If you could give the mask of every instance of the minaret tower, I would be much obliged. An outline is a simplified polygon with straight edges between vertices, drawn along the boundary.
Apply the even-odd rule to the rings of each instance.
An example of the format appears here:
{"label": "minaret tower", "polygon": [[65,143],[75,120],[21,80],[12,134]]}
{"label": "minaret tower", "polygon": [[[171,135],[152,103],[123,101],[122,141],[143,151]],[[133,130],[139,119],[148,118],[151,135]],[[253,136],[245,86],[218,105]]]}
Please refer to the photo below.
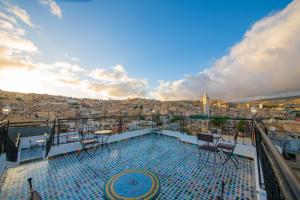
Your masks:
{"label": "minaret tower", "polygon": [[208,98],[207,94],[206,92],[202,99],[203,103],[203,111],[205,115],[210,116],[209,103],[209,96]]}

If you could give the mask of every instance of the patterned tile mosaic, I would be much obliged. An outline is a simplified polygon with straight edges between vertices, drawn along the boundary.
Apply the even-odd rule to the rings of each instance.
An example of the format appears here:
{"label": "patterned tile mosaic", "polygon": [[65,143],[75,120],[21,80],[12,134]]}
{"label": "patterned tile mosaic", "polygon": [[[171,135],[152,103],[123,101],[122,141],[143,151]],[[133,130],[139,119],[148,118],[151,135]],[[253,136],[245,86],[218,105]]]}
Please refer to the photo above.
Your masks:
{"label": "patterned tile mosaic", "polygon": [[34,187],[41,195],[45,199],[70,199],[74,200],[93,199],[103,199],[103,187],[107,180],[116,173],[126,169],[144,169],[152,171],[158,174],[161,184],[161,189],[157,199],[202,199],[204,200],[215,199],[220,192],[221,179],[225,181],[225,199],[252,199],[256,199],[255,179],[254,168],[254,162],[248,159],[239,158],[239,170],[230,162],[223,166],[222,161],[218,159],[215,164],[205,162],[204,160],[199,159],[199,154],[204,153],[194,145],[185,144],[176,139],[156,134],[152,134],[108,145],[107,147],[100,147],[93,158],[86,156],[80,161],[76,154],[71,154],[50,160],[27,164],[14,168],[8,169],[2,180],[0,188],[0,199],[7,200],[27,199],[29,192],[27,178],[32,177]]}

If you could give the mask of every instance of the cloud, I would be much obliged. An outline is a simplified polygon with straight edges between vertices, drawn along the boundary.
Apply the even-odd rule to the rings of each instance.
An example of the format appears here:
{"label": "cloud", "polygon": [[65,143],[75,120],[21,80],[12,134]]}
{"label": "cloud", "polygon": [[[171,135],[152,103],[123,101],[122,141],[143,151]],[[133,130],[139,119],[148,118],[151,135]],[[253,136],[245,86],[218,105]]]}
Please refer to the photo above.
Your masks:
{"label": "cloud", "polygon": [[89,82],[87,83],[87,87],[90,91],[103,93],[112,98],[123,98],[146,97],[148,92],[147,87],[147,80],[131,79],[130,80],[121,82],[116,81],[104,82]]}
{"label": "cloud", "polygon": [[56,82],[57,84],[61,83],[65,85],[71,85],[76,86],[81,83],[80,76],[81,74],[86,72],[86,70],[77,65],[69,64],[71,63],[60,61],[62,62],[56,62],[52,64],[38,63],[35,64],[35,70],[39,71],[44,74],[48,74],[48,76],[52,81],[50,82]]}
{"label": "cloud", "polygon": [[39,1],[43,6],[48,7],[49,7],[50,10],[52,14],[60,18],[62,18],[62,13],[61,9],[58,5],[55,0],[39,0]]}
{"label": "cloud", "polygon": [[96,69],[94,70],[89,74],[92,78],[100,80],[109,80],[117,81],[117,80],[121,81],[125,81],[129,80],[129,78],[126,71],[123,66],[119,65],[118,65],[110,69],[106,69],[100,68],[102,69]]}
{"label": "cloud", "polygon": [[14,24],[17,25],[17,22],[14,17],[12,17],[2,12],[0,12],[0,17],[8,21],[9,22]]}
{"label": "cloud", "polygon": [[66,59],[51,63],[35,62],[33,58],[39,51],[38,47],[26,37],[26,31],[19,24],[20,20],[32,28],[34,27],[27,12],[18,6],[12,5],[4,1],[5,8],[0,14],[0,89],[23,92],[32,92],[54,94],[77,97],[107,98],[120,99],[131,97],[155,97],[162,100],[199,99],[206,91],[212,98],[233,99],[253,98],[259,96],[272,96],[285,93],[297,93],[300,89],[299,79],[300,71],[300,11],[300,1],[294,1],[283,10],[267,17],[255,23],[244,35],[243,39],[231,48],[227,54],[220,58],[210,67],[194,75],[186,75],[182,79],[173,81],[160,81],[158,87],[153,90],[149,89],[147,80],[130,76],[124,66],[118,65],[111,68],[101,68],[93,69],[81,66],[68,61],[78,61],[77,58],[65,55]]}
{"label": "cloud", "polygon": [[8,1],[2,1],[2,5],[3,3],[6,7],[6,10],[14,15],[19,19],[26,24],[31,27],[34,27],[35,26],[32,22],[29,15],[26,11],[26,10],[23,9],[15,5],[10,4]]}
{"label": "cloud", "polygon": [[[87,93],[86,96],[100,98],[110,98],[119,99],[131,97],[145,97],[147,94],[147,81],[143,79],[137,79],[128,77],[127,73],[124,67],[120,65],[118,65],[110,69],[99,68],[91,71],[81,67],[76,64],[71,64],[67,62],[54,62],[56,63],[50,64],[39,63],[35,64],[35,71],[39,71],[40,74],[46,74],[49,79],[57,85],[60,86],[75,88],[82,88],[80,89]],[[95,72],[102,72],[100,76],[91,77],[90,75]]]}
{"label": "cloud", "polygon": [[[147,81],[143,79],[138,79],[130,77],[124,67],[120,65],[110,68],[99,68],[92,70],[82,67],[77,64],[72,64],[63,60],[52,63],[34,62],[32,55],[39,53],[37,46],[30,40],[26,36],[26,32],[18,23],[16,19],[21,17],[11,10],[22,10],[23,14],[28,12],[23,9],[5,2],[6,9],[6,13],[0,11],[0,80],[0,88],[4,90],[23,92],[45,93],[77,97],[107,98],[120,99],[130,97],[144,97],[147,93]],[[67,54],[64,56],[73,61],[79,61],[80,58],[72,57]],[[30,22],[29,17],[26,22]]]}
{"label": "cloud", "polygon": [[25,31],[17,22],[16,18],[19,18],[18,15],[10,11],[11,9],[16,10],[22,10],[23,13],[26,13],[26,11],[16,6],[14,6],[5,1],[2,2],[6,9],[3,9],[8,13],[0,12],[0,39],[1,37],[0,44],[0,69],[5,67],[16,68],[32,68],[33,66],[28,56],[37,53],[38,49],[33,42],[25,38]]}
{"label": "cloud", "polygon": [[260,20],[253,25],[244,35],[243,39],[231,48],[228,54],[225,55],[216,61],[213,66],[202,71],[195,75],[190,75],[186,76],[180,80],[170,82],[160,81],[159,86],[155,89],[154,94],[157,98],[164,100],[189,99],[199,99],[206,91],[212,98],[220,98],[230,100],[246,98],[251,98],[259,96],[273,96],[277,94],[300,92],[300,86],[299,82],[300,72],[300,11],[300,1],[294,1],[281,11]]}
{"label": "cloud", "polygon": [[110,69],[99,68],[91,71],[88,76],[93,78],[96,81],[92,81],[87,84],[87,88],[92,91],[97,92],[103,92],[108,96],[117,98],[120,97],[131,97],[129,98],[138,97],[146,97],[148,93],[147,85],[148,86],[147,80],[143,79],[138,79],[129,77],[127,72],[122,65],[117,65]]}
{"label": "cloud", "polygon": [[65,57],[75,62],[79,62],[81,60],[77,57],[71,56],[69,54],[65,54]]}
{"label": "cloud", "polygon": [[[0,45],[3,46],[16,50],[24,51],[25,52],[35,52],[37,51],[37,47],[35,46],[33,42],[31,42],[31,41],[19,36],[18,34],[9,34],[8,32],[2,31],[4,32],[0,32],[1,42],[0,40]],[[13,31],[9,32],[12,33],[12,32]]]}
{"label": "cloud", "polygon": [[[1,79],[0,88],[4,90],[24,92],[34,92],[79,97],[101,98],[106,99],[110,98],[115,99],[120,99],[138,97],[145,97],[147,94],[147,81],[143,80],[130,78],[126,81],[108,80],[88,79],[90,71],[87,70],[77,65],[73,65],[66,62],[57,62],[52,64],[38,63],[34,63],[32,68],[10,68],[8,67],[0,68],[0,77]],[[7,76],[7,74],[13,74],[11,77]]]}

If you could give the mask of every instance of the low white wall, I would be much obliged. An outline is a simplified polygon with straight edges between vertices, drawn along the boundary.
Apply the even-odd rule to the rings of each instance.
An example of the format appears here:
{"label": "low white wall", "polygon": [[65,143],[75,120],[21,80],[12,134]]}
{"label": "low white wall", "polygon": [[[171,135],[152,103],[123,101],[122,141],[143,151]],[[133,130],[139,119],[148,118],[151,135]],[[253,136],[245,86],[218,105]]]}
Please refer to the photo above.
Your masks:
{"label": "low white wall", "polygon": [[33,145],[37,144],[36,141],[45,139],[45,136],[43,135],[37,135],[39,136],[23,137],[20,139],[20,148],[22,149],[26,148],[30,148],[30,142],[31,140],[31,145]]}
{"label": "low white wall", "polygon": [[[259,180],[259,178],[258,173],[259,175],[258,169],[259,171],[258,164],[258,160],[256,152],[254,155],[255,174],[256,187],[257,195],[257,199],[260,200],[267,200],[267,198],[266,191],[260,187]],[[263,177],[261,173],[262,179]]]}
{"label": "low white wall", "polygon": [[[51,149],[48,155],[48,157],[50,157],[58,155],[76,151],[80,150],[82,148],[80,142],[76,142],[72,143],[69,143],[51,147]],[[153,130],[151,129],[142,129],[144,130],[139,130],[127,132],[125,132],[121,134],[115,134],[109,137],[108,139],[108,143],[110,143],[127,139],[143,135],[150,133]],[[105,137],[104,139],[106,139]]]}
{"label": "low white wall", "polygon": [[[193,136],[185,134],[180,132],[167,130],[163,130],[162,133],[163,134],[168,136],[175,137],[181,140],[181,141],[193,144],[197,144],[197,139],[196,136]],[[255,149],[253,146],[244,144],[237,144],[234,152],[235,154],[243,156],[254,159],[255,153]],[[198,143],[200,144],[203,143],[204,145],[204,142],[199,141]],[[221,141],[223,142],[221,143],[229,143],[227,142]]]}
{"label": "low white wall", "polygon": [[[70,143],[62,144],[58,146],[53,146],[50,151],[48,155],[49,157],[53,156],[80,150],[81,146],[79,142],[73,142],[75,143]],[[143,129],[141,130],[132,131],[128,132],[125,132],[121,134],[115,134],[109,137],[108,142],[109,143],[110,143],[139,136],[149,133],[154,129]],[[175,137],[184,142],[190,143],[193,144],[197,144],[197,140],[195,136],[188,135],[177,131],[163,130],[161,134],[173,137]],[[252,158],[254,159],[255,155],[255,149],[253,146],[249,145],[241,144],[237,144],[237,145],[234,152],[235,154],[247,157]]]}

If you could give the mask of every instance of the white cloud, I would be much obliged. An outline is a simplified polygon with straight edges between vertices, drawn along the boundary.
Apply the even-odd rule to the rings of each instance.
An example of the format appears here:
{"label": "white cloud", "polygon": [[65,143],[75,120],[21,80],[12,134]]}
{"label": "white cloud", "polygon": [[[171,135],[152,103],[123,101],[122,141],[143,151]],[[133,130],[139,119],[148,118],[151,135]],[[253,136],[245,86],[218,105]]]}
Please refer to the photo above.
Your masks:
{"label": "white cloud", "polygon": [[87,75],[95,80],[87,83],[87,88],[92,91],[97,92],[102,92],[109,96],[114,98],[127,97],[133,98],[134,97],[146,97],[148,93],[147,87],[148,85],[147,80],[143,79],[138,79],[129,77],[127,72],[122,65],[117,65],[110,69],[99,68],[91,71]]}
{"label": "white cloud", "polygon": [[95,93],[100,92],[106,94],[108,97],[113,98],[123,98],[146,97],[148,92],[147,87],[148,84],[146,80],[142,79],[129,79],[126,81],[119,81],[113,80],[107,81],[109,80],[103,81],[91,81],[86,83],[88,89],[93,92]]}
{"label": "white cloud", "polygon": [[25,38],[25,31],[17,22],[16,18],[19,18],[16,14],[11,12],[8,10],[16,8],[20,10],[26,14],[26,11],[18,7],[12,5],[5,1],[2,2],[6,9],[8,13],[0,12],[0,39],[1,37],[0,44],[0,69],[4,67],[16,67],[21,68],[19,67],[31,68],[33,63],[28,59],[28,55],[33,54],[39,51],[33,42]]}
{"label": "white cloud", "polygon": [[[110,80],[88,79],[87,78],[91,71],[84,69],[77,65],[73,65],[66,62],[57,62],[52,64],[38,63],[33,64],[33,68],[14,68],[4,67],[0,69],[0,77],[1,79],[0,88],[4,90],[24,92],[33,92],[72,96],[75,97],[109,98],[120,99],[131,97],[145,97],[147,94],[147,81],[145,80],[129,78],[127,81]],[[7,74],[12,74],[11,76],[7,76]]]}
{"label": "white cloud", "polygon": [[[0,89],[23,92],[31,92],[55,94],[78,97],[109,98],[119,99],[130,97],[147,97],[151,94],[156,97],[164,100],[187,99],[198,99],[207,91],[213,98],[236,99],[258,96],[271,96],[284,93],[294,93],[300,90],[299,78],[300,74],[300,11],[300,1],[295,1],[285,9],[261,20],[254,24],[241,41],[230,49],[229,53],[216,61],[212,67],[193,75],[188,75],[179,80],[170,82],[160,81],[159,86],[150,92],[148,86],[147,80],[130,76],[122,64],[111,68],[100,68],[92,70],[73,63],[62,61],[51,63],[33,62],[32,55],[39,52],[38,47],[26,37],[26,32],[18,23],[17,19],[21,19],[25,23],[33,27],[31,20],[26,11],[19,7],[6,3],[6,12],[0,12]],[[77,57],[65,56],[73,61],[78,61]]]}
{"label": "white cloud", "polygon": [[117,65],[111,69],[104,69],[102,68],[93,70],[89,75],[93,78],[95,79],[102,80],[106,80],[111,81],[109,80],[118,81],[128,81],[129,79],[129,78],[126,71],[123,66],[119,65]]}
{"label": "white cloud", "polygon": [[[127,72],[123,66],[118,65],[110,69],[101,68],[90,70],[82,67],[77,64],[72,64],[65,61],[61,61],[50,63],[34,62],[32,59],[32,54],[38,53],[38,49],[33,42],[26,38],[25,30],[17,23],[16,18],[20,17],[13,12],[9,11],[12,8],[18,8],[18,10],[22,10],[23,14],[27,12],[21,8],[10,4],[6,2],[5,5],[9,14],[0,12],[0,80],[0,88],[4,90],[23,92],[30,92],[54,94],[78,97],[109,98],[120,99],[130,97],[144,97],[147,92],[147,81],[143,79],[138,79],[129,77]],[[66,54],[65,57],[74,61],[79,61],[79,58],[73,57]]]}
{"label": "white cloud", "polygon": [[26,10],[23,9],[18,6],[10,4],[8,1],[2,1],[2,4],[6,6],[6,10],[11,13],[17,17],[23,22],[29,26],[32,27],[36,26],[32,23],[32,22],[30,17]]}
{"label": "white cloud", "polygon": [[16,25],[17,25],[17,22],[14,17],[12,17],[2,12],[0,12],[0,17]]}
{"label": "white cloud", "polygon": [[81,60],[77,57],[71,56],[69,54],[65,54],[65,57],[75,62],[79,62]]}
{"label": "white cloud", "polygon": [[0,45],[3,46],[16,50],[18,50],[26,52],[35,52],[37,51],[37,47],[35,46],[33,42],[22,37],[19,37],[16,33],[16,35],[11,34],[7,32],[0,32],[1,42],[0,40]]}
{"label": "white cloud", "polygon": [[160,99],[199,99],[207,91],[212,98],[237,99],[261,96],[272,96],[278,94],[295,92],[300,91],[299,76],[300,78],[300,11],[300,1],[294,1],[284,9],[255,23],[250,30],[246,32],[243,39],[237,44],[230,49],[229,53],[216,61],[212,67],[200,72],[195,75],[189,75],[180,80],[171,82],[162,81],[153,93]]}
{"label": "white cloud", "polygon": [[43,5],[47,7],[49,7],[50,10],[52,14],[60,18],[62,18],[62,13],[61,9],[58,5],[55,0],[39,0],[39,2]]}

